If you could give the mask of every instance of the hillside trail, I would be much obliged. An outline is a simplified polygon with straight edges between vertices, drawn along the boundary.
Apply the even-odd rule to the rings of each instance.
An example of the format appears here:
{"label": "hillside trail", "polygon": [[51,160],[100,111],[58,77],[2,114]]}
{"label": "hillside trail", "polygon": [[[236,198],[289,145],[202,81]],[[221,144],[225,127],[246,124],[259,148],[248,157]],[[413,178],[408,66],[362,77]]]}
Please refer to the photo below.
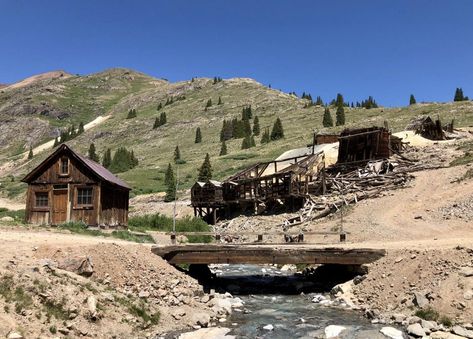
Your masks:
{"label": "hillside trail", "polygon": [[[466,207],[473,199],[473,179],[456,182],[467,170],[467,166],[457,166],[414,173],[415,178],[408,187],[396,190],[383,192],[383,196],[373,199],[361,201],[350,210],[343,218],[343,230],[350,233],[347,237],[354,242],[379,247],[393,246],[397,243],[398,248],[413,245],[418,241],[424,242],[423,246],[430,244],[435,247],[445,244],[451,245],[456,242],[471,243],[472,236],[471,229],[473,225],[473,218],[467,208],[452,216],[451,211],[456,210],[466,202]],[[340,228],[340,215],[325,221],[311,224],[310,229],[315,230],[331,230]]]}
{"label": "hillside trail", "polygon": [[[90,122],[84,125],[84,130],[86,131],[91,129],[101,124],[107,120],[111,117],[111,114],[110,114],[103,116],[99,116]],[[33,153],[36,154],[43,152],[43,151],[52,149],[54,145],[55,139],[46,142],[38,146],[37,146],[33,149]],[[27,152],[22,153],[22,159],[25,160],[27,159],[29,151],[25,151]]]}

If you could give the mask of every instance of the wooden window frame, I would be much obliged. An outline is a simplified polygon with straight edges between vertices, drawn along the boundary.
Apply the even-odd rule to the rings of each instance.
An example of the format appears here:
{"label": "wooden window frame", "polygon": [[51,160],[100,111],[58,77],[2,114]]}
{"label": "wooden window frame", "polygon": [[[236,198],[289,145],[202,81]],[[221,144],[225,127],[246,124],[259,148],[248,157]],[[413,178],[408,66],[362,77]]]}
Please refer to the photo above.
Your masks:
{"label": "wooden window frame", "polygon": [[[74,188],[73,205],[73,209],[93,209],[94,207],[94,193],[95,187],[92,185],[76,185]],[[91,204],[78,204],[78,197],[79,189],[83,189],[86,188],[90,188],[92,192],[91,193]]]}
{"label": "wooden window frame", "polygon": [[[68,157],[62,156],[64,157],[60,157],[59,160],[58,167],[59,165],[58,174],[61,177],[66,177],[70,175],[70,160]],[[62,172],[63,166],[63,161],[66,160],[67,160],[67,173]]]}
{"label": "wooden window frame", "polygon": [[[41,190],[37,191],[34,191],[33,198],[33,210],[36,211],[50,211],[51,205],[51,201],[50,192],[47,190]],[[36,203],[37,202],[36,197],[37,194],[45,194],[47,197],[47,206],[37,206]]]}

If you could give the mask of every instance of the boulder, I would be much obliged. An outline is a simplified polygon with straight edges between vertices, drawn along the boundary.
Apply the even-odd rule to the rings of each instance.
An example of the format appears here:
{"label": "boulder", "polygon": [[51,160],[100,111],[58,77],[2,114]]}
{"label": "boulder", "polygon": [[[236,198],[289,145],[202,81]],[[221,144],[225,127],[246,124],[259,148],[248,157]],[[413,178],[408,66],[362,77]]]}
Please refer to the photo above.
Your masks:
{"label": "boulder", "polygon": [[192,323],[202,327],[207,327],[210,321],[210,315],[204,312],[197,312],[192,314],[191,319]]}
{"label": "boulder", "polygon": [[461,267],[459,271],[460,276],[469,277],[473,276],[473,267]]}
{"label": "boulder", "polygon": [[418,292],[414,292],[414,296],[413,303],[420,308],[424,308],[428,306],[429,302],[430,301],[426,298],[426,294],[424,293]]}
{"label": "boulder", "polygon": [[181,339],[231,339],[235,338],[235,336],[227,335],[227,333],[231,331],[231,329],[220,327],[214,327],[212,328],[205,328],[199,329],[195,331],[181,334],[178,338]]}
{"label": "boulder", "polygon": [[271,324],[269,324],[265,326],[264,325],[263,329],[268,331],[272,331],[274,328],[275,327]]}
{"label": "boulder", "polygon": [[425,331],[419,323],[415,323],[408,326],[407,329],[408,334],[409,334],[415,337],[422,337],[426,336],[426,332]]}
{"label": "boulder", "polygon": [[218,314],[231,314],[232,312],[232,304],[230,300],[221,298],[215,298],[210,301],[213,310]]}
{"label": "boulder", "polygon": [[452,332],[455,334],[466,338],[473,339],[473,331],[465,329],[464,327],[456,325],[452,328]]}
{"label": "boulder", "polygon": [[464,338],[454,334],[447,332],[439,331],[437,331],[430,334],[430,338],[433,339],[464,339]]}
{"label": "boulder", "polygon": [[7,339],[24,339],[24,338],[20,333],[12,331],[8,334]]}
{"label": "boulder", "polygon": [[339,336],[341,332],[342,332],[347,329],[346,328],[342,326],[336,325],[328,325],[324,330],[325,335],[327,339],[330,338],[334,338]]}
{"label": "boulder", "polygon": [[58,268],[78,274],[82,276],[89,277],[94,273],[93,263],[89,257],[79,257],[77,258],[68,258],[64,260],[58,264]]}
{"label": "boulder", "polygon": [[[5,216],[1,218],[0,217],[0,221],[9,222],[15,221],[14,220],[14,218],[9,216]],[[15,332],[13,332],[16,334],[19,334]]]}
{"label": "boulder", "polygon": [[385,327],[381,328],[380,332],[387,337],[393,339],[404,339],[404,337],[403,332],[395,328],[391,327]]}

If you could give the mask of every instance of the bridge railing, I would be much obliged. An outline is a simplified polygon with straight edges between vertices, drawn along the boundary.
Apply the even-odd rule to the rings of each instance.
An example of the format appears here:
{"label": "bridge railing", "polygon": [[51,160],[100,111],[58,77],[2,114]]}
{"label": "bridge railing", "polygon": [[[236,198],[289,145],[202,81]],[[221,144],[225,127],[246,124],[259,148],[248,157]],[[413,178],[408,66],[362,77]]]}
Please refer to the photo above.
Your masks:
{"label": "bridge railing", "polygon": [[237,232],[166,232],[165,234],[169,236],[173,244],[176,242],[177,236],[211,236],[217,241],[225,240],[226,239],[230,240],[235,237],[250,236],[257,236],[257,242],[263,242],[264,237],[268,237],[282,235],[286,243],[300,243],[304,242],[304,237],[311,235],[320,235],[329,236],[327,235],[339,236],[339,242],[345,242],[348,232],[331,232],[313,231],[311,232],[302,232],[296,233],[292,232],[243,232],[245,233]]}

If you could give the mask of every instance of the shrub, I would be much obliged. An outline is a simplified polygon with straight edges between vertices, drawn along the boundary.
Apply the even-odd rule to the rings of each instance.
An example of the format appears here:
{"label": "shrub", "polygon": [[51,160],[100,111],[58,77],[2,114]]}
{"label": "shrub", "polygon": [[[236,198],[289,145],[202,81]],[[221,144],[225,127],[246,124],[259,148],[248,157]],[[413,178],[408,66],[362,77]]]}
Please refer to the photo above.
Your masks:
{"label": "shrub", "polygon": [[429,321],[435,321],[439,318],[439,314],[437,311],[430,307],[427,308],[418,310],[415,313],[416,316],[422,319]]}

